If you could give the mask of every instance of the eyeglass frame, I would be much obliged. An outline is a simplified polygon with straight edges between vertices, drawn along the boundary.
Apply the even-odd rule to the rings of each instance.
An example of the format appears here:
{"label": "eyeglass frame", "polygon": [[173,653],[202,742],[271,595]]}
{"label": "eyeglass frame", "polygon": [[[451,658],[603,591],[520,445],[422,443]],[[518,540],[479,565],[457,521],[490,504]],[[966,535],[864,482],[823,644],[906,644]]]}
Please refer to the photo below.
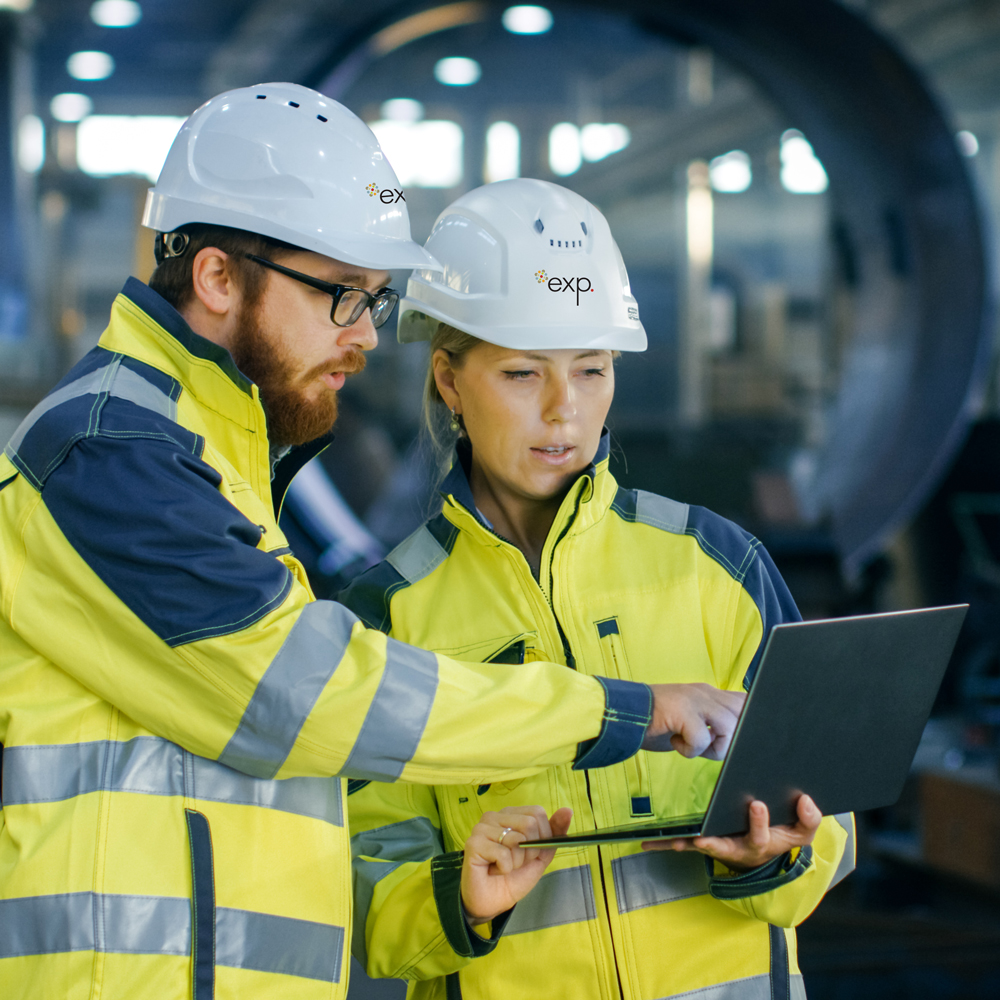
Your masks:
{"label": "eyeglass frame", "polygon": [[[387,286],[373,294],[366,289],[355,286],[350,286],[327,282],[309,275],[284,266],[268,259],[246,252],[244,256],[260,265],[297,280],[304,284],[331,295],[332,301],[330,315],[331,323],[340,328],[348,328],[358,322],[365,310],[371,310],[376,303],[388,295],[394,297],[392,304],[378,324],[373,321],[373,325],[377,330],[388,321],[395,309],[400,297],[398,292]],[[351,323],[343,324],[336,321],[335,312],[342,296],[349,291],[360,292],[367,296],[367,302]]]}

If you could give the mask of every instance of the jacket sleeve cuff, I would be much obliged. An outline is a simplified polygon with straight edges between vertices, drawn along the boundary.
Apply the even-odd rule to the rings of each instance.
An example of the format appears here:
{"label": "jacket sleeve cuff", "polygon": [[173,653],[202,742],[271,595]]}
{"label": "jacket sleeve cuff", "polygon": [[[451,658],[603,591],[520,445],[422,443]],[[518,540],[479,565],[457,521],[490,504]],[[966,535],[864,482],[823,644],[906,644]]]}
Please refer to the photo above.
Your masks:
{"label": "jacket sleeve cuff", "polygon": [[573,768],[577,770],[604,767],[624,761],[635,754],[640,748],[652,718],[652,689],[646,684],[611,679],[599,676],[595,678],[605,689],[606,704],[601,731],[597,737],[580,743]]}
{"label": "jacket sleeve cuff", "polygon": [[721,875],[716,872],[716,862],[710,857],[705,858],[709,879],[709,891],[714,898],[722,900],[735,900],[765,894],[794,881],[811,868],[813,854],[811,845],[807,845],[795,852],[789,851],[750,871],[727,875]]}
{"label": "jacket sleeve cuff", "polygon": [[490,937],[485,938],[478,934],[469,924],[464,914],[461,897],[461,875],[464,852],[456,851],[437,856],[431,860],[431,877],[433,893],[441,923],[447,940],[457,955],[467,958],[479,958],[494,950],[513,911],[509,909],[492,920]]}

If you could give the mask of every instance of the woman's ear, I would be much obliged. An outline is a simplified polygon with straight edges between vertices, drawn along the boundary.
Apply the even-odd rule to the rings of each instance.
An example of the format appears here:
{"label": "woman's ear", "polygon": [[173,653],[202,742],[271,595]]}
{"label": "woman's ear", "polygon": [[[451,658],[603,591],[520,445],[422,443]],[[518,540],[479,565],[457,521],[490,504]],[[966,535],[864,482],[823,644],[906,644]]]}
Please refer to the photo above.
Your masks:
{"label": "woman's ear", "polygon": [[437,349],[432,358],[432,368],[436,385],[441,396],[446,406],[457,414],[462,413],[460,395],[456,386],[456,373],[450,354],[443,349]]}

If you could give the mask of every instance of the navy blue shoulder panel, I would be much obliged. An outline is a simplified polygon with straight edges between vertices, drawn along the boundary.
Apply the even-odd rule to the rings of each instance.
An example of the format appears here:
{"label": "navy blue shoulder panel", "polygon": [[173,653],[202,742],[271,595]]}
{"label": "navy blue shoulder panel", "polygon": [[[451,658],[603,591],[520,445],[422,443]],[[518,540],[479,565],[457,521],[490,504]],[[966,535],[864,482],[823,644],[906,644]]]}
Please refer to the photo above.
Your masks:
{"label": "navy blue shoulder panel", "polygon": [[[399,591],[411,585],[411,581],[405,578],[387,559],[358,576],[338,597],[338,601],[350,609],[368,627],[387,633],[391,630],[391,599]],[[446,554],[450,555],[460,530],[441,513],[425,523],[418,532],[427,531]]]}
{"label": "navy blue shoulder panel", "polygon": [[390,602],[392,595],[410,584],[390,565],[385,560],[356,577],[347,588],[337,596],[337,600],[355,614],[367,627],[387,633],[391,630]]}
{"label": "navy blue shoulder panel", "polygon": [[257,549],[262,531],[219,493],[220,474],[201,459],[205,440],[175,422],[180,383],[140,361],[97,348],[32,411],[13,436],[6,454],[40,492],[48,509],[70,544],[112,591],[159,637],[172,646],[245,629],[281,604],[292,585],[291,573],[279,560]]}
{"label": "navy blue shoulder panel", "polygon": [[131,358],[96,347],[27,415],[4,449],[15,467],[39,490],[77,442],[99,434],[142,436],[172,441],[180,450],[200,454],[204,443],[200,437],[176,423],[176,405],[182,388],[179,382],[157,369]]}
{"label": "navy blue shoulder panel", "polygon": [[[800,621],[801,617],[794,600],[769,554],[760,541],[734,523],[702,507],[684,505],[638,491],[619,488],[610,508],[623,519],[630,522],[652,523],[666,531],[693,537],[704,552],[725,569],[748,593],[760,612],[763,628],[761,641],[747,670],[743,685],[748,688],[756,671],[771,627],[782,623]],[[652,514],[644,514],[643,507],[652,509]]]}
{"label": "navy blue shoulder panel", "polygon": [[244,630],[279,606],[292,588],[292,575],[280,560],[256,548],[262,531],[220,494],[220,473],[171,439],[111,430],[79,441],[45,483],[41,496],[69,543],[103,581],[156,635],[172,646]]}

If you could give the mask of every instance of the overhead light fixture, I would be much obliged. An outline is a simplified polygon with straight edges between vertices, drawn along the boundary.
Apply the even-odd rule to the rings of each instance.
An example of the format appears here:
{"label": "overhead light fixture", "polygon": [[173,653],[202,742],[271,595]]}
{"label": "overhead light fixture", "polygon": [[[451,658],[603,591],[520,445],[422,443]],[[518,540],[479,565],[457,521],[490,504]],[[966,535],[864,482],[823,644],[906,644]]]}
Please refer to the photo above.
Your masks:
{"label": "overhead light fixture", "polygon": [[415,122],[421,120],[424,116],[424,106],[419,100],[405,98],[396,98],[384,101],[381,106],[380,111],[382,119],[393,121]]}
{"label": "overhead light fixture", "polygon": [[100,51],[84,50],[72,54],[67,61],[67,72],[76,79],[89,81],[106,79],[113,74],[115,67],[114,59],[107,53]]}
{"label": "overhead light fixture", "polygon": [[826,191],[828,184],[828,177],[822,164],[816,156],[811,145],[798,129],[788,129],[781,136],[780,156],[781,162],[781,184],[788,192],[799,194],[817,194]]}
{"label": "overhead light fixture", "polygon": [[438,82],[450,86],[468,86],[476,83],[481,78],[481,67],[476,60],[465,57],[447,57],[438,60],[434,67],[434,75]]}
{"label": "overhead light fixture", "polygon": [[59,94],[53,97],[50,103],[50,110],[52,117],[61,122],[75,122],[79,121],[89,114],[93,108],[93,103],[90,97],[84,94],[67,92]]}
{"label": "overhead light fixture", "polygon": [[5,9],[20,12],[28,11],[33,5],[33,0],[0,0],[0,9]]}
{"label": "overhead light fixture", "polygon": [[504,12],[501,19],[504,28],[512,33],[521,34],[541,34],[550,30],[553,23],[552,13],[546,7],[530,5],[518,5],[507,8]]}
{"label": "overhead light fixture", "polygon": [[26,173],[35,173],[44,165],[45,153],[45,130],[43,122],[38,116],[31,114],[26,114],[19,123],[17,133],[17,156],[19,165]]}
{"label": "overhead light fixture", "polygon": [[711,160],[709,164],[709,173],[711,185],[714,190],[725,193],[739,193],[745,191],[752,185],[752,170],[750,157],[743,150],[733,150]]}
{"label": "overhead light fixture", "polygon": [[978,139],[972,131],[962,130],[956,134],[956,140],[959,150],[963,156],[971,158],[978,154],[980,147]]}
{"label": "overhead light fixture", "polygon": [[90,7],[90,16],[93,22],[101,27],[118,28],[130,27],[138,23],[142,17],[142,9],[139,3],[129,0],[98,0]]}

